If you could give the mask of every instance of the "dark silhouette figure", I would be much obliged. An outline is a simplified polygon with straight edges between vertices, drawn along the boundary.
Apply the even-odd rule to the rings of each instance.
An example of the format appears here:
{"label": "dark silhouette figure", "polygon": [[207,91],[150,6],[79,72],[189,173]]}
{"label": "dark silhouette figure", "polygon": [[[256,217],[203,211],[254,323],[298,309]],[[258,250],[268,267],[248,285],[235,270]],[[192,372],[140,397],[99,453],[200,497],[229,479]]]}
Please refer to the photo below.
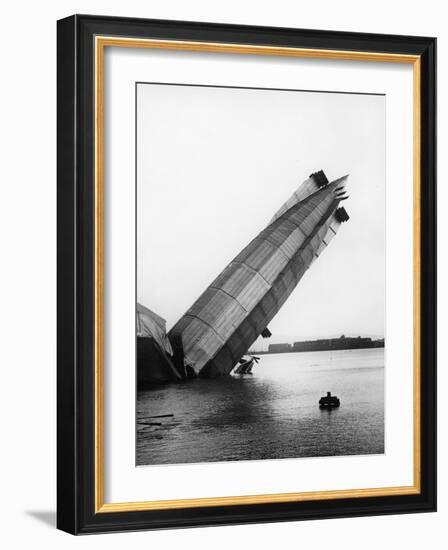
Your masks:
{"label": "dark silhouette figure", "polygon": [[340,401],[338,397],[334,396],[331,395],[331,392],[327,392],[327,395],[319,400],[319,407],[322,408],[336,408],[340,406]]}

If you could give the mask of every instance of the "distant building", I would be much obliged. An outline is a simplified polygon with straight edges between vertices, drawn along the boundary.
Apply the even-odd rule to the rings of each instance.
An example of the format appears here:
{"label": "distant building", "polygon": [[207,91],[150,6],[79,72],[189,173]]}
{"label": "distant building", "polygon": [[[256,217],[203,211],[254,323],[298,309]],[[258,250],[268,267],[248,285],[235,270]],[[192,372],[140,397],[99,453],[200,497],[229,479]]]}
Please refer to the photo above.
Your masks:
{"label": "distant building", "polygon": [[291,344],[287,343],[282,343],[278,344],[270,344],[268,348],[270,354],[271,353],[284,353],[291,352],[292,348]]}
{"label": "distant building", "polygon": [[323,339],[306,341],[294,342],[291,350],[295,352],[312,351],[324,351],[333,350],[356,349],[373,348],[384,347],[384,339],[378,340],[373,340],[369,337],[345,337],[343,334],[340,338],[328,339]]}

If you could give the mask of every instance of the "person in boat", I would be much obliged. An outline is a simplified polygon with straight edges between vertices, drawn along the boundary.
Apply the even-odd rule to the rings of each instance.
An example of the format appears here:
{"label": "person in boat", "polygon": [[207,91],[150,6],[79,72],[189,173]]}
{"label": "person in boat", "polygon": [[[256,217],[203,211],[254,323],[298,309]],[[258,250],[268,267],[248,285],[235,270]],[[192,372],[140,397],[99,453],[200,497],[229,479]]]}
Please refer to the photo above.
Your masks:
{"label": "person in boat", "polygon": [[319,400],[319,407],[322,408],[335,408],[340,406],[340,401],[338,397],[334,396],[331,395],[331,392],[327,392],[327,395],[323,397]]}

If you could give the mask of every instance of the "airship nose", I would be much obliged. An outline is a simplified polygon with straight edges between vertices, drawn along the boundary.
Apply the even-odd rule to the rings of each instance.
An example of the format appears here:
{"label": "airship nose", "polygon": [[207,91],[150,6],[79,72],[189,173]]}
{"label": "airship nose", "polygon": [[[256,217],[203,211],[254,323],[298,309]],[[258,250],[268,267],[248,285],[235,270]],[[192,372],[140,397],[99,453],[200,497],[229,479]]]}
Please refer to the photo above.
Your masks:
{"label": "airship nose", "polygon": [[333,181],[331,184],[335,186],[334,191],[335,196],[339,200],[345,200],[349,198],[347,194],[346,187],[346,182],[348,178],[348,174],[338,179]]}

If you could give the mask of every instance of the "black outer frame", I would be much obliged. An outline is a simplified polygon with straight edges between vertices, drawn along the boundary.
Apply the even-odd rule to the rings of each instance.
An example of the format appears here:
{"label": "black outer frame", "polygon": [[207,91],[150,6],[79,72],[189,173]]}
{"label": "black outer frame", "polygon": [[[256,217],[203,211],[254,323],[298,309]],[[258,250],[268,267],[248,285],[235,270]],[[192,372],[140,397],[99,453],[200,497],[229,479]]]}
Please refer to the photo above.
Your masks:
{"label": "black outer frame", "polygon": [[[58,103],[57,111],[58,247],[58,268],[57,313],[58,317],[57,428],[58,444],[57,467],[57,527],[72,534],[313,519],[436,511],[436,160],[436,38],[263,27],[79,15],[75,15],[57,22],[57,81]],[[235,43],[419,55],[421,59],[421,427],[421,493],[417,495],[353,498],[291,503],[256,504],[132,512],[94,513],[94,183],[94,35]]]}

